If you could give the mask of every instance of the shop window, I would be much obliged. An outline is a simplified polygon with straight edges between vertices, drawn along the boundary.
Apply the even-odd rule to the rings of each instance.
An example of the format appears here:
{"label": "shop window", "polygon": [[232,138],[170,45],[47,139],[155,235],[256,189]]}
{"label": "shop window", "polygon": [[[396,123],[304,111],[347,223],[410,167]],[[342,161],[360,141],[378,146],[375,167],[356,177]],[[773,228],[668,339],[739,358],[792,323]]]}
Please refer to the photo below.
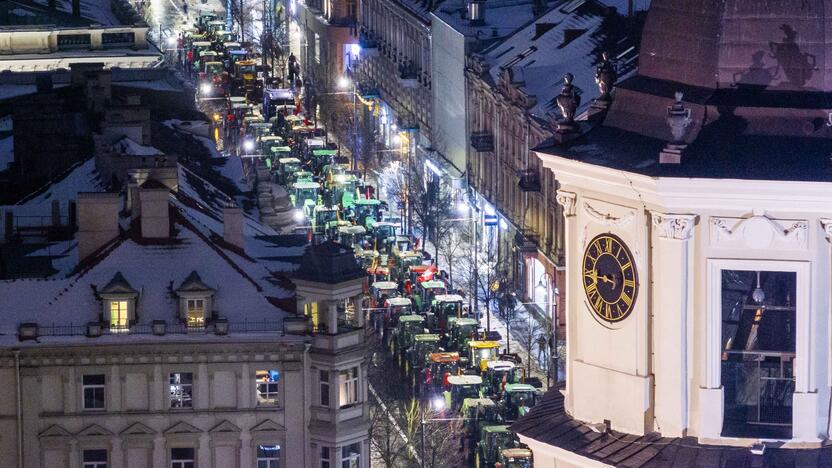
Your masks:
{"label": "shop window", "polygon": [[280,375],[277,370],[258,370],[255,377],[256,383],[258,405],[277,405],[278,401],[279,379]]}
{"label": "shop window", "polygon": [[195,452],[194,448],[171,448],[171,468],[195,468]]}
{"label": "shop window", "polygon": [[350,369],[341,371],[339,374],[339,385],[340,407],[346,407],[358,403],[358,368],[356,367]]}
{"label": "shop window", "polygon": [[93,375],[85,375],[82,377],[83,407],[84,410],[105,410],[105,375],[101,374],[95,374]]}
{"label": "shop window", "polygon": [[276,445],[257,445],[257,468],[280,468],[280,446],[275,444]]}
{"label": "shop window", "polygon": [[108,468],[108,453],[106,449],[93,449],[91,450],[83,450],[82,455],[82,468]]}
{"label": "shop window", "polygon": [[192,396],[193,382],[193,373],[171,373],[169,377],[169,396],[171,408],[192,408],[193,404]]}

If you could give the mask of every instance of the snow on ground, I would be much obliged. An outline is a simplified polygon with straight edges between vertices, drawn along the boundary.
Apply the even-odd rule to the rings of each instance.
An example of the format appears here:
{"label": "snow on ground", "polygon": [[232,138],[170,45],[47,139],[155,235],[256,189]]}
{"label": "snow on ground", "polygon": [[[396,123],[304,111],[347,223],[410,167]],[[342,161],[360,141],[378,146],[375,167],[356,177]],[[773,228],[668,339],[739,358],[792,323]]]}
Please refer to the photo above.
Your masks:
{"label": "snow on ground", "polygon": [[13,136],[10,136],[1,140],[0,141],[0,171],[6,170],[8,165],[14,161],[13,144]]}

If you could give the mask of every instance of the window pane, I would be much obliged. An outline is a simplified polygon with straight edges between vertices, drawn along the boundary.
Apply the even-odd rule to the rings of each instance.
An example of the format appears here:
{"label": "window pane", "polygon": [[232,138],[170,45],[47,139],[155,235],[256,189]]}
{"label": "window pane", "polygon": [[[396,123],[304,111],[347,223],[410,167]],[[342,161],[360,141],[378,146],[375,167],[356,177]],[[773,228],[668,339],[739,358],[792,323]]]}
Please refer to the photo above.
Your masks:
{"label": "window pane", "polygon": [[83,385],[105,385],[105,374],[96,374],[94,375],[83,375]]}
{"label": "window pane", "polygon": [[107,462],[107,449],[95,449],[93,450],[84,450],[82,458],[84,462]]}
{"label": "window pane", "polygon": [[180,460],[184,461],[193,460],[195,451],[194,448],[171,448],[171,460]]}

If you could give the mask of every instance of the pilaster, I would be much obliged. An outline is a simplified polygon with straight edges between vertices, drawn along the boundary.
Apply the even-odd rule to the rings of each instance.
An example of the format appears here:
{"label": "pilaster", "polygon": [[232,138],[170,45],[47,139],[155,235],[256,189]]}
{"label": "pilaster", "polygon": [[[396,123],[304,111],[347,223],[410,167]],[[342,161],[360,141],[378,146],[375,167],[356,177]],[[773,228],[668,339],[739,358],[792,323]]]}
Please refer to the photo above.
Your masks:
{"label": "pilaster", "polygon": [[[567,412],[572,412],[573,404],[572,392],[573,380],[573,361],[575,357],[576,344],[574,339],[575,335],[575,328],[578,323],[576,316],[576,307],[573,306],[570,276],[568,273],[563,286],[565,293],[564,309],[566,313],[566,339],[567,357],[565,366],[566,376],[565,408]],[[562,208],[564,220],[564,240],[567,247],[565,263],[567,272],[576,272],[580,271],[578,256],[569,254],[574,250],[578,238],[576,213],[577,193],[558,190],[556,194],[556,201]]]}
{"label": "pilaster", "polygon": [[691,315],[691,294],[693,286],[692,238],[697,216],[651,212],[652,236],[652,267],[653,275],[651,315],[654,359],[652,371],[655,377],[654,410],[656,429],[666,437],[683,437],[689,425],[688,416],[689,399],[688,388],[689,376],[688,361],[688,349]]}

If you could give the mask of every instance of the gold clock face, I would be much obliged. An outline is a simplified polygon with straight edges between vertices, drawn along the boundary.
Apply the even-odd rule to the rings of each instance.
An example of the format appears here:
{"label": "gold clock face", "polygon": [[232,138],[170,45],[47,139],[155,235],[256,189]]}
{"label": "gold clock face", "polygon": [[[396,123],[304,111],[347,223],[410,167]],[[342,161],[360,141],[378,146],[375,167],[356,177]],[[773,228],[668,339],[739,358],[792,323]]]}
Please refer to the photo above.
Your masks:
{"label": "gold clock face", "polygon": [[637,273],[631,252],[620,238],[611,234],[601,234],[592,239],[585,251],[583,258],[583,286],[590,306],[595,314],[602,320],[613,323],[624,320],[633,310],[636,300],[639,286]]}

